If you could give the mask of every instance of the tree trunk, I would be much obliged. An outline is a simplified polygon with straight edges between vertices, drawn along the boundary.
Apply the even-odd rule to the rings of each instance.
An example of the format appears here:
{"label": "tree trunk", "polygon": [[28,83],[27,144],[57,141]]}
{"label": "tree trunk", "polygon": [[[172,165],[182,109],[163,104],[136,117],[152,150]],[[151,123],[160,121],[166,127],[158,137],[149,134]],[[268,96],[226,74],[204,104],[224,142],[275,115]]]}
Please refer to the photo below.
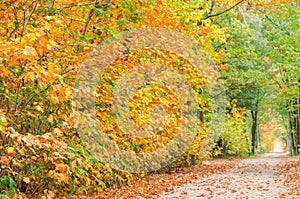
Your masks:
{"label": "tree trunk", "polygon": [[251,110],[252,123],[251,132],[251,151],[252,155],[254,155],[256,151],[257,145],[257,118],[258,113],[257,109],[256,111]]}
{"label": "tree trunk", "polygon": [[294,108],[298,106],[298,100],[292,100],[290,101],[289,101],[287,106],[288,108],[288,115],[290,128],[291,146],[292,155],[298,155],[298,145],[300,144],[300,140],[299,123],[299,117],[298,108],[296,109]]}

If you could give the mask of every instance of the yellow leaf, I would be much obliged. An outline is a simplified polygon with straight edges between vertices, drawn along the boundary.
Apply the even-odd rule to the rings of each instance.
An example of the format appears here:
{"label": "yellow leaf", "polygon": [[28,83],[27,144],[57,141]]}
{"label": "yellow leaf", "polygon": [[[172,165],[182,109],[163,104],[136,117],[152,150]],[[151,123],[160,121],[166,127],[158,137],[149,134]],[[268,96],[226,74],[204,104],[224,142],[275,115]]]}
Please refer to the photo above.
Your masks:
{"label": "yellow leaf", "polygon": [[14,152],[14,148],[13,147],[9,147],[6,149],[9,154]]}
{"label": "yellow leaf", "polygon": [[53,115],[49,115],[49,118],[48,116],[47,121],[52,122],[53,122],[54,118],[53,119]]}
{"label": "yellow leaf", "polygon": [[44,110],[40,105],[36,105],[38,106],[35,106],[35,109],[42,112],[43,114]]}

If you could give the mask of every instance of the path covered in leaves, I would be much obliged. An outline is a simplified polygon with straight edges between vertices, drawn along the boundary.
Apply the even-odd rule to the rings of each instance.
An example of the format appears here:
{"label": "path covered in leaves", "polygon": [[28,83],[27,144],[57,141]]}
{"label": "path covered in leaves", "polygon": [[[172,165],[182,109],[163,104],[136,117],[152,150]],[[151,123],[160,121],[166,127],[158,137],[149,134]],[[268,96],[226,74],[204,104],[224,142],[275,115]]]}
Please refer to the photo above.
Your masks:
{"label": "path covered in leaves", "polygon": [[165,193],[159,198],[214,198],[218,199],[223,198],[243,198],[264,199],[268,198],[272,199],[279,198],[299,198],[287,187],[283,185],[285,180],[284,175],[281,176],[278,171],[279,164],[280,164],[286,161],[286,157],[282,157],[282,154],[267,154],[264,156],[259,158],[243,160],[233,168],[225,172],[216,173],[204,178],[201,178],[176,189],[170,193]]}
{"label": "path covered in leaves", "polygon": [[136,199],[148,198],[171,199],[171,198],[184,199],[202,198],[205,199],[221,199],[225,198],[232,199],[249,198],[253,199],[300,198],[300,161],[288,158],[283,153],[267,154],[258,158],[239,160],[217,160],[205,161],[203,165],[199,165],[188,168],[181,169],[167,173],[151,175],[141,180],[135,181],[130,185],[126,185],[93,195],[85,198],[138,198]]}

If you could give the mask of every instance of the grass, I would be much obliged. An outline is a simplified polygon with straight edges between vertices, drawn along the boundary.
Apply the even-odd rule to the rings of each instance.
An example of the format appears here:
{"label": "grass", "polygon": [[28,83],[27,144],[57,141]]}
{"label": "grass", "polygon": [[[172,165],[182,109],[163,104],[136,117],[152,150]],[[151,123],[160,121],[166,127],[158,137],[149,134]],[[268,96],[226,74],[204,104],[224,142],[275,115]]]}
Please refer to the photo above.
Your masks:
{"label": "grass", "polygon": [[264,155],[264,153],[261,153],[257,154],[253,154],[255,155],[251,154],[251,155],[246,154],[241,156],[241,158],[244,158],[247,159],[245,158],[250,159],[248,158],[252,159],[260,157],[263,155]]}

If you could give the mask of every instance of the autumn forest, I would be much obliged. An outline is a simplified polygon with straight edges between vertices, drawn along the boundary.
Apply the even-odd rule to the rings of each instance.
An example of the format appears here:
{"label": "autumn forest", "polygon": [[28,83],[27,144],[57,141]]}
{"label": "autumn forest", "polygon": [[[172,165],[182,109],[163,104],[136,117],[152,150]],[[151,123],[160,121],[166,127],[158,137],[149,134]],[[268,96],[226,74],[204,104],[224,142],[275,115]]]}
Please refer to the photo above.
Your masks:
{"label": "autumn forest", "polygon": [[[270,198],[299,198],[300,164],[299,160],[300,144],[300,1],[294,0],[86,0],[0,0],[0,198],[44,198],[204,198],[218,198],[212,188],[216,185],[209,183],[203,192],[196,193],[183,186],[199,179],[204,188],[207,176],[216,172],[228,172],[226,169],[235,168],[241,179],[247,178],[238,162],[253,171],[258,184],[265,187],[255,187],[266,195],[270,188]],[[276,168],[278,175],[284,176],[280,191],[272,191],[266,179],[272,178],[262,164],[268,169]],[[246,197],[233,185],[224,189],[229,198],[261,198],[253,193]],[[216,180],[220,183],[229,178],[234,182],[236,177],[230,172]]]}

